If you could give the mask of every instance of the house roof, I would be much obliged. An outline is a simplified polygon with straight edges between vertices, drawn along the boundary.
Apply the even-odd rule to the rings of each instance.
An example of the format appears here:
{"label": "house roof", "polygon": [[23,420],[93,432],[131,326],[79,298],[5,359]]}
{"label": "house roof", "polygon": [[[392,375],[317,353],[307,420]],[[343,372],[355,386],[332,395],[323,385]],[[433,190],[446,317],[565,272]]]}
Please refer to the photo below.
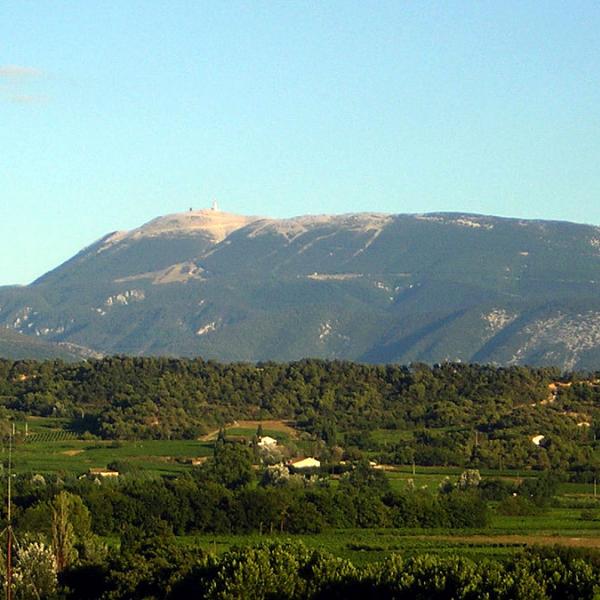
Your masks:
{"label": "house roof", "polygon": [[278,443],[277,439],[273,438],[269,436],[263,436],[259,438],[258,444],[262,446],[275,445]]}
{"label": "house roof", "polygon": [[300,459],[291,462],[290,465],[295,468],[299,468],[320,467],[320,461],[312,457],[308,457]]}
{"label": "house roof", "polygon": [[110,476],[118,476],[119,472],[117,471],[105,468],[90,468],[89,470],[89,474],[91,475]]}

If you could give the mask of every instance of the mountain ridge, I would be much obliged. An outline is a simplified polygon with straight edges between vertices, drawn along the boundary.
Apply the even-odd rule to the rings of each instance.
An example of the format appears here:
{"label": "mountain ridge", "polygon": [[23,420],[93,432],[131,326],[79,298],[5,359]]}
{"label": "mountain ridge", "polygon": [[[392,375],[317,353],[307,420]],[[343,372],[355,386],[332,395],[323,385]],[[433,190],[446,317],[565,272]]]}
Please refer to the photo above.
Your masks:
{"label": "mountain ridge", "polygon": [[223,360],[290,360],[307,356],[361,360],[368,362],[466,360],[507,364],[555,364],[564,368],[587,368],[600,359],[600,252],[600,227],[560,221],[528,220],[457,212],[416,214],[352,213],[337,215],[307,215],[283,219],[235,215],[211,209],[161,216],[130,231],[107,234],[28,286],[0,288],[0,325],[53,342],[70,342],[108,353],[196,355]]}

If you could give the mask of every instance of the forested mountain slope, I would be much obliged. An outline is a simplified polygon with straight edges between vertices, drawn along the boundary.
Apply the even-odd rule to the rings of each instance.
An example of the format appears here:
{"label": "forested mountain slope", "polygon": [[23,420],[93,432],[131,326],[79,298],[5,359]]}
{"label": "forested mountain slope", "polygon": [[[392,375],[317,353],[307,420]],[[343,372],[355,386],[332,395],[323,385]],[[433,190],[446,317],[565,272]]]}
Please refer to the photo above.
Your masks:
{"label": "forested mountain slope", "polygon": [[460,214],[395,215],[363,214],[300,217],[280,220],[232,215],[216,211],[194,211],[159,218],[135,230],[107,235],[29,286],[0,288],[0,325],[53,342],[72,342],[105,353],[195,356],[225,360],[291,360],[305,357],[342,358],[376,363],[453,360],[518,364],[556,365],[562,368],[595,368],[600,359],[600,228],[563,222],[533,221]]}

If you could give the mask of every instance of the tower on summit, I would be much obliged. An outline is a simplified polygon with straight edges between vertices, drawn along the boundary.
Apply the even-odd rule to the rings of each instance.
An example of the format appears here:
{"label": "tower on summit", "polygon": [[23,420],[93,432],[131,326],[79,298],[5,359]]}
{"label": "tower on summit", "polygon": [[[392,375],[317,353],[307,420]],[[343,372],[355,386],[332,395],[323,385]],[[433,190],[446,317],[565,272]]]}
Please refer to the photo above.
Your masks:
{"label": "tower on summit", "polygon": [[213,200],[211,206],[211,210],[214,211],[218,211],[218,204],[216,200]]}

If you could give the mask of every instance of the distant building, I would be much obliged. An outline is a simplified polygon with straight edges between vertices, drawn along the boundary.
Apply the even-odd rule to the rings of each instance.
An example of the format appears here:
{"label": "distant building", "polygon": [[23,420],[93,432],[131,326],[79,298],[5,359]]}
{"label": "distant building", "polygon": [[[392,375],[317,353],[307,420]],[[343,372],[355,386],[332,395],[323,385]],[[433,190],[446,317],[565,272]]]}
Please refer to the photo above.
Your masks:
{"label": "distant building", "polygon": [[277,446],[278,442],[276,439],[269,436],[263,436],[261,437],[260,437],[258,442],[258,446],[262,448],[272,448],[276,446]]}
{"label": "distant building", "polygon": [[535,436],[531,439],[532,443],[537,446],[540,446],[542,441],[545,437],[545,436],[540,434]]}
{"label": "distant building", "polygon": [[306,457],[308,458],[299,459],[295,461],[290,462],[289,465],[291,467],[298,470],[314,468],[319,468],[321,464],[319,460],[311,457]]}
{"label": "distant building", "polygon": [[102,468],[90,468],[88,472],[88,476],[93,477],[119,477],[119,472],[114,470]]}

